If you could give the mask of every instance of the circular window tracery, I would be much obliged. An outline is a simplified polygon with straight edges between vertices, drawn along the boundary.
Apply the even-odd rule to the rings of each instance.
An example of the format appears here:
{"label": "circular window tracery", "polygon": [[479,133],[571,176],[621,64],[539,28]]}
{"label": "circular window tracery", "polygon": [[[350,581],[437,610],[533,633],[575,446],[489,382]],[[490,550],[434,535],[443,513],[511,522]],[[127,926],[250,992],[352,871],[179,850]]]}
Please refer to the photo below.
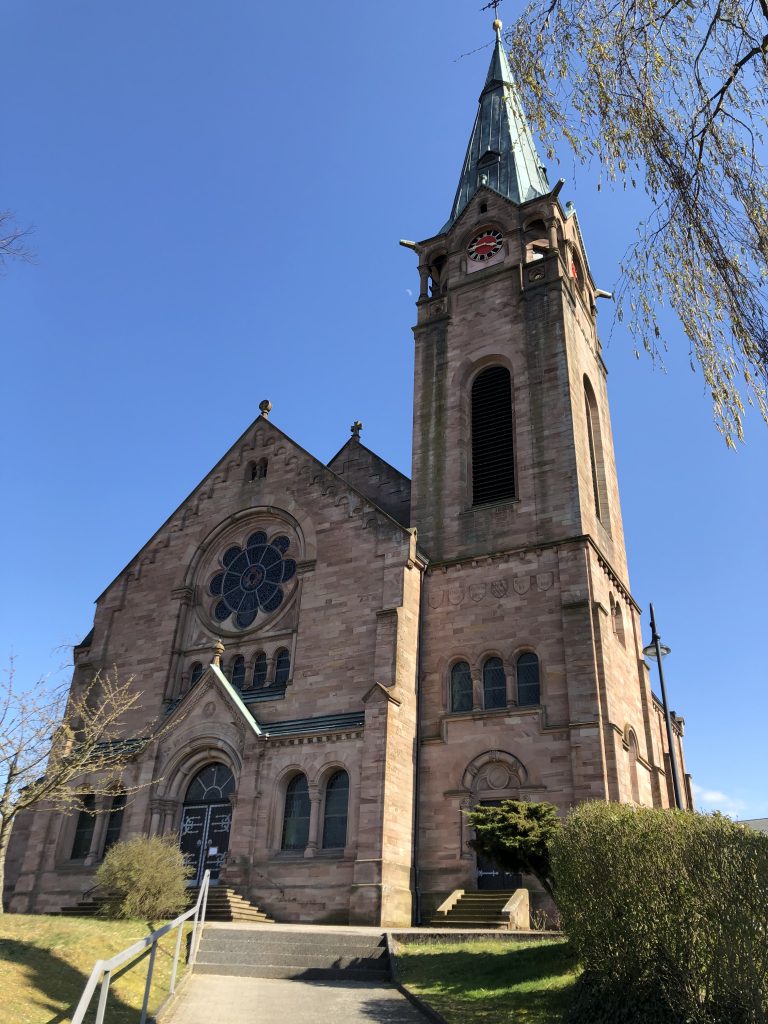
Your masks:
{"label": "circular window tracery", "polygon": [[296,575],[296,560],[285,556],[291,545],[290,539],[283,534],[277,534],[269,540],[265,531],[256,531],[247,538],[244,547],[236,544],[227,546],[220,559],[220,567],[208,583],[208,594],[217,599],[212,610],[212,617],[221,624],[231,618],[233,626],[238,629],[246,629],[254,623],[259,613],[271,613],[281,606],[285,595],[283,585]]}

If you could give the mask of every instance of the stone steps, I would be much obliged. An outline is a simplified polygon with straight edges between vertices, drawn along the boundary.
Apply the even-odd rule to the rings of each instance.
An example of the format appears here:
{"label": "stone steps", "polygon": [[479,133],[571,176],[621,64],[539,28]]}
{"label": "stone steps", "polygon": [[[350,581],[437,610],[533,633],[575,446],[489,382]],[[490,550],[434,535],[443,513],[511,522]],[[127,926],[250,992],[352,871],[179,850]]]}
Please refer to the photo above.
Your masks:
{"label": "stone steps", "polygon": [[[220,922],[275,923],[255,905],[246,900],[233,889],[219,886],[209,889],[206,911],[206,920]],[[97,915],[106,898],[96,896],[78,902],[75,906],[62,908],[60,912],[62,916],[73,916],[92,917]],[[198,897],[199,889],[189,889],[189,905],[193,906]]]}
{"label": "stone steps", "polygon": [[446,914],[439,913],[434,915],[429,922],[430,927],[441,928],[496,930],[508,928],[507,918],[502,915],[502,910],[513,894],[513,891],[490,891],[488,892],[465,893]]}
{"label": "stone steps", "polygon": [[231,976],[315,980],[389,981],[390,977],[389,955],[383,934],[326,933],[318,932],[284,931],[280,929],[258,930],[216,928],[204,930],[195,968],[196,972]]}

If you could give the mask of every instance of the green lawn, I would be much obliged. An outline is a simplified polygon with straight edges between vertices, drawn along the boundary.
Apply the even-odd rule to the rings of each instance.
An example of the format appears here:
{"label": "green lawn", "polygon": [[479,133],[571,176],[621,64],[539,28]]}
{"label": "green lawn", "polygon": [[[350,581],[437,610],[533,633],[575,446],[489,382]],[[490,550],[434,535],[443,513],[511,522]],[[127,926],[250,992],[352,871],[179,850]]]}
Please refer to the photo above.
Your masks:
{"label": "green lawn", "polygon": [[[52,916],[4,914],[0,918],[0,1020],[15,1024],[63,1024],[70,1020],[95,961],[108,958],[134,943],[150,930],[144,921],[105,921],[87,918],[65,918]],[[112,983],[107,1019],[112,1024],[137,1024],[143,997],[147,961],[143,960]],[[161,940],[155,962],[155,979],[150,1000],[150,1011],[158,1006],[167,995],[176,935],[175,931]],[[178,978],[183,974],[184,941]],[[98,989],[91,1006],[97,1005]]]}
{"label": "green lawn", "polygon": [[575,959],[564,939],[540,942],[516,943],[505,941],[467,941],[455,944],[446,942],[402,945],[397,952],[397,966],[400,979],[410,990],[432,1005],[451,1024],[557,1024],[569,1002],[577,974]]}

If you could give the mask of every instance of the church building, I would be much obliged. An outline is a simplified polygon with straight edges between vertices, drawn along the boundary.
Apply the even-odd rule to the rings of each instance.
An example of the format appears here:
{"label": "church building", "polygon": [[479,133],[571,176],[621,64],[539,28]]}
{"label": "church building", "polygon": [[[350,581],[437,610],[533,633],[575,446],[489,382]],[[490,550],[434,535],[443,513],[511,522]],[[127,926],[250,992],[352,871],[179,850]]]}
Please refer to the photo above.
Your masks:
{"label": "church building", "polygon": [[[40,807],[19,824],[8,863],[11,910],[49,913],[74,904],[94,883],[94,871],[110,844],[137,834],[176,834],[199,883],[205,870],[278,920],[401,926],[424,920],[455,889],[513,888],[520,881],[500,873],[471,850],[465,812],[475,805],[509,798],[553,802],[563,813],[582,800],[624,801],[663,808],[674,804],[664,720],[642,653],[640,613],[630,591],[603,359],[596,331],[596,289],[576,213],[559,202],[561,182],[551,187],[525,118],[496,23],[496,42],[449,217],[433,236],[404,244],[418,256],[419,296],[416,304],[412,476],[408,479],[363,444],[358,422],[341,450],[325,465],[284,433],[262,400],[261,413],[97,600],[93,630],[75,649],[73,688],[113,666],[143,692],[142,706],[125,726],[136,737],[160,714],[178,725],[137,753],[116,793],[69,817]],[[673,718],[680,765],[683,719]]]}

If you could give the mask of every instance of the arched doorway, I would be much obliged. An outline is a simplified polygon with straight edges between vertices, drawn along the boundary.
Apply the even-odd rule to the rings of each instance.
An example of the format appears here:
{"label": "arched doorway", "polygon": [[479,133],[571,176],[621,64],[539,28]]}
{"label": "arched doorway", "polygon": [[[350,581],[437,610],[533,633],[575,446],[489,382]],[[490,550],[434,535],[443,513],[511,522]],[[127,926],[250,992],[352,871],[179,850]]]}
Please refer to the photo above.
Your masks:
{"label": "arched doorway", "polygon": [[216,884],[228,850],[232,815],[231,796],[235,788],[235,781],[232,771],[222,763],[211,763],[197,773],[188,787],[183,806],[180,830],[180,846],[186,862],[195,871],[188,881],[189,886],[200,885],[206,868],[211,871],[211,884]]}
{"label": "arched doorway", "polygon": [[[461,784],[468,792],[468,798],[465,803],[466,808],[481,806],[498,806],[506,799],[520,799],[520,787],[527,779],[527,772],[522,762],[508,751],[492,750],[479,755],[467,766]],[[499,890],[506,891],[518,888],[523,884],[521,875],[503,870],[478,851],[475,855],[476,865],[475,883],[478,890]]]}

